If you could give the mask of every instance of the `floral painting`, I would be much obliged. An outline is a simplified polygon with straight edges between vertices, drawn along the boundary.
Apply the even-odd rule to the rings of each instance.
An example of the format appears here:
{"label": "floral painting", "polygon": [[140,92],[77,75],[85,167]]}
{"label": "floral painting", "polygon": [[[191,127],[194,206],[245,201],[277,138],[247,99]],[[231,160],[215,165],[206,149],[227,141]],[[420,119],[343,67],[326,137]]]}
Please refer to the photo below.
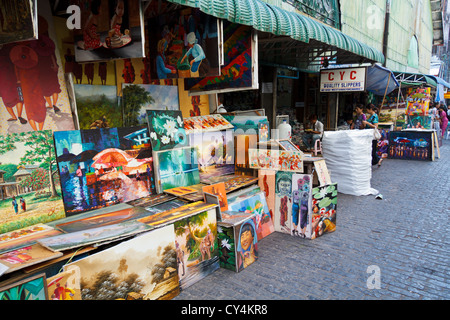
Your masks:
{"label": "floral painting", "polygon": [[336,229],[336,215],[338,196],[337,184],[330,184],[330,185],[318,187],[312,190],[312,215],[311,219],[312,229],[311,239],[314,239],[326,233],[334,232]]}
{"label": "floral painting", "polygon": [[147,110],[147,116],[150,133],[152,148],[154,151],[167,150],[179,147],[187,146],[188,142],[185,129],[184,128],[184,123],[181,111],[175,110],[168,110],[164,111],[158,110]]}

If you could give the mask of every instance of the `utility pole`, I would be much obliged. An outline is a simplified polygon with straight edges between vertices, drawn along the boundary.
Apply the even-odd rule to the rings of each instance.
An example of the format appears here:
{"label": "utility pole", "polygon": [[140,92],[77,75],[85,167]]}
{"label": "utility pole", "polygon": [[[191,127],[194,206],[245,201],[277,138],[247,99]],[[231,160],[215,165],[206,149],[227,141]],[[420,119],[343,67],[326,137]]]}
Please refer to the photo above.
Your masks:
{"label": "utility pole", "polygon": [[389,24],[390,18],[391,4],[391,0],[386,0],[386,5],[385,22],[384,26],[383,43],[383,53],[385,57],[385,62],[384,60],[383,66],[386,67],[387,59],[388,40],[389,36]]}

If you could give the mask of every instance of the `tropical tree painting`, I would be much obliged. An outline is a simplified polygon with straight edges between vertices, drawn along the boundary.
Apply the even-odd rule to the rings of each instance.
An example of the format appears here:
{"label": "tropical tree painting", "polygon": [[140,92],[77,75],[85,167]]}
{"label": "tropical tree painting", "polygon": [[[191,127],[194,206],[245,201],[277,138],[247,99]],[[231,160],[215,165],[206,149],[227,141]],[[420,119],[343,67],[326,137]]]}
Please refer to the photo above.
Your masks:
{"label": "tropical tree painting", "polygon": [[174,223],[176,236],[175,241],[178,265],[178,272],[180,280],[180,286],[182,290],[199,281],[219,268],[219,255],[217,239],[217,229],[216,210],[212,209],[181,220]]}
{"label": "tropical tree painting", "polygon": [[39,223],[44,223],[63,218],[65,214],[60,187],[60,178],[57,169],[52,130],[34,131],[22,133],[15,133],[0,137],[0,234]]}
{"label": "tropical tree painting", "polygon": [[330,184],[330,185],[318,187],[312,190],[312,216],[311,220],[312,228],[312,232],[311,239],[314,239],[326,233],[332,232],[336,230],[336,223],[337,197],[338,195],[337,184]]}
{"label": "tropical tree painting", "polygon": [[26,279],[13,284],[6,287],[0,288],[0,301],[5,300],[48,300],[48,295],[46,278],[45,274],[39,274],[37,275]]}

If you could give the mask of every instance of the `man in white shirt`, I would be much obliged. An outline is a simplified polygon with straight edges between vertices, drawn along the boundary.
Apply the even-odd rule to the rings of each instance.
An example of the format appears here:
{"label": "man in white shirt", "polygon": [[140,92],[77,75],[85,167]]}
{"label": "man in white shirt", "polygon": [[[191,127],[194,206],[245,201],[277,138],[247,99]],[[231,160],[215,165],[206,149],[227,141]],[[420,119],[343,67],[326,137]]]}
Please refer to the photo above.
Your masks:
{"label": "man in white shirt", "polygon": [[217,106],[218,104],[216,111],[213,113],[227,113],[227,111],[224,106],[223,103],[223,94],[218,94],[217,97]]}
{"label": "man in white shirt", "polygon": [[312,130],[304,133],[302,138],[303,142],[307,148],[307,150],[313,150],[316,140],[317,140],[321,139],[324,131],[324,124],[317,120],[317,115],[311,115],[309,119],[312,127]]}

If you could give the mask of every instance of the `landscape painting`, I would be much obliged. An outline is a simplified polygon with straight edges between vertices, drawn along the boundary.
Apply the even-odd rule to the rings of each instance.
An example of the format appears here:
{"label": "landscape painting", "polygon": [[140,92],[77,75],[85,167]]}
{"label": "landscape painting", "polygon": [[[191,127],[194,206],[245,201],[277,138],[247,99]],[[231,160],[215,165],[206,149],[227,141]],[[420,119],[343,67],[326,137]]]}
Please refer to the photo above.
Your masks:
{"label": "landscape painting", "polygon": [[175,243],[178,265],[178,272],[180,280],[180,286],[182,290],[199,281],[219,268],[219,256],[217,240],[217,223],[215,210],[213,209],[189,217],[174,223],[176,236]]}
{"label": "landscape painting", "polygon": [[65,217],[65,214],[60,185],[60,177],[57,170],[57,165],[53,140],[53,133],[49,130],[44,131],[32,131],[24,133],[18,133],[0,136],[0,234],[40,223],[45,223]]}
{"label": "landscape painting", "polygon": [[80,283],[82,300],[169,300],[178,295],[180,291],[177,267],[177,256],[175,248],[175,234],[173,224],[144,233],[130,240],[122,242],[117,245],[64,266],[64,271],[77,269],[81,278]]}
{"label": "landscape painting", "polygon": [[60,172],[64,203],[67,216],[83,212],[133,200],[155,193],[153,170],[153,161],[150,143],[150,136],[147,127],[130,127],[87,130],[59,131],[54,133],[58,167]]}
{"label": "landscape painting", "polygon": [[146,125],[148,120],[146,110],[180,110],[178,94],[178,87],[174,85],[151,85],[142,84],[138,85],[134,84],[122,84],[122,101],[125,126],[129,126]]}

